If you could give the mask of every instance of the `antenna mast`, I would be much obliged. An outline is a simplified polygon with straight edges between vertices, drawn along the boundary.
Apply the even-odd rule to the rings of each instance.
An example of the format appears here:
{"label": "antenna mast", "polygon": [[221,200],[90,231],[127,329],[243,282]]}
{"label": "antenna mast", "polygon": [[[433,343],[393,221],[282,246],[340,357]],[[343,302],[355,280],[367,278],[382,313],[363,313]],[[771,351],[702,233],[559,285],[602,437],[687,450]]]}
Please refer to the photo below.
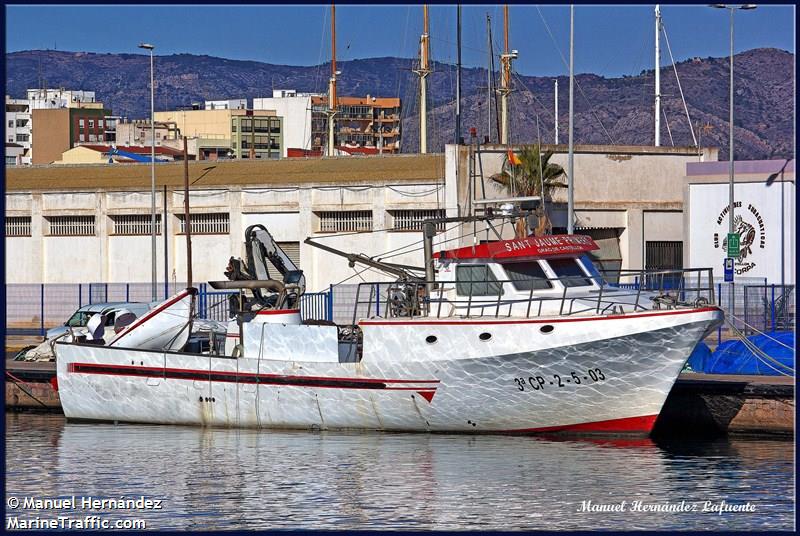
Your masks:
{"label": "antenna mast", "polygon": [[656,147],[660,146],[660,101],[661,97],[660,90],[660,32],[661,22],[660,5],[655,5],[655,108],[654,112],[655,124],[655,131],[654,144]]}
{"label": "antenna mast", "polygon": [[327,112],[328,118],[328,127],[327,156],[334,156],[334,117],[336,113],[336,104],[337,100],[336,91],[336,79],[338,72],[336,69],[336,48],[335,25],[335,6],[332,2],[331,7],[331,74],[329,82],[328,103],[328,108]]}
{"label": "antenna mast", "polygon": [[420,78],[420,153],[425,154],[427,151],[427,76],[432,72],[430,68],[429,29],[428,7],[426,3],[423,7],[423,32],[420,38],[420,68],[414,71]]}

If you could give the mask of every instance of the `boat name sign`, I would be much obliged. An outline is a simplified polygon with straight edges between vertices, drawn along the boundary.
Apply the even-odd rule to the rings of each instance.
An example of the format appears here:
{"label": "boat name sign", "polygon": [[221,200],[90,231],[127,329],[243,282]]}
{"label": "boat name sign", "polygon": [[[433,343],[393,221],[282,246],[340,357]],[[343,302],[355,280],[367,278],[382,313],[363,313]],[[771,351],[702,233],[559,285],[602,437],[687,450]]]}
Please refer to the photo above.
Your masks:
{"label": "boat name sign", "polygon": [[579,253],[599,249],[590,236],[581,235],[553,235],[538,237],[531,236],[527,238],[508,240],[488,244],[488,250],[491,256],[495,257],[516,256],[520,254],[533,255],[556,255],[574,253]]}

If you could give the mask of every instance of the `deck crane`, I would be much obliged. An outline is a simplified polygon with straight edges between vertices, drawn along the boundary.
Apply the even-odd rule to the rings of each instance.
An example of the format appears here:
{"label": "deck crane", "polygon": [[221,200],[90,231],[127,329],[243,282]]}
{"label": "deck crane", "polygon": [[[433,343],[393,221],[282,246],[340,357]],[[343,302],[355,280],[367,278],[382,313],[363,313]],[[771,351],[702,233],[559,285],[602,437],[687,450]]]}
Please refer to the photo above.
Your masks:
{"label": "deck crane", "polygon": [[[252,291],[253,298],[238,302],[239,297],[234,296],[231,305],[242,311],[255,311],[261,309],[286,308],[295,308],[299,306],[299,300],[305,289],[305,278],[302,271],[277,243],[267,229],[261,224],[248,226],[245,232],[245,246],[247,260],[231,257],[225,274],[229,281],[211,282],[212,287],[222,289],[247,289]],[[282,275],[282,281],[271,278],[268,262]]]}

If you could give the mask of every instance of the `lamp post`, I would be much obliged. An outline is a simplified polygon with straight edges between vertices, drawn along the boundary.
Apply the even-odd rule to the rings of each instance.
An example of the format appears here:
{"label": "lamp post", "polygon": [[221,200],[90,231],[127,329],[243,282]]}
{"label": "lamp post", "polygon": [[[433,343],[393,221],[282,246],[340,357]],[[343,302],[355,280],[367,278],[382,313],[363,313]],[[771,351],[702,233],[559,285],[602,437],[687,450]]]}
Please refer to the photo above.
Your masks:
{"label": "lamp post", "polygon": [[157,268],[156,249],[157,245],[156,234],[156,205],[155,182],[155,137],[154,114],[154,59],[153,55],[154,45],[146,43],[141,43],[138,48],[149,50],[150,54],[150,78],[151,100],[150,120],[151,126],[151,235],[152,301],[157,300]]}
{"label": "lamp post", "polygon": [[711,7],[721,9],[728,9],[730,14],[730,50],[729,113],[729,235],[734,234],[734,126],[733,122],[734,102],[734,87],[733,72],[734,50],[734,14],[735,10],[751,10],[757,7],[755,4],[712,4]]}

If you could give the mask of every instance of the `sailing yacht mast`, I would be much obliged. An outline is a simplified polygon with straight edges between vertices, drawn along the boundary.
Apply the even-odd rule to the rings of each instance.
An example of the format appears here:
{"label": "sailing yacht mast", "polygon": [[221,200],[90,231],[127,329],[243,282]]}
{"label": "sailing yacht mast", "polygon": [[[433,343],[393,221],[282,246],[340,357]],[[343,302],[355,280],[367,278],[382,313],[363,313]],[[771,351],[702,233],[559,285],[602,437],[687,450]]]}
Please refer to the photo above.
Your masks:
{"label": "sailing yacht mast", "polygon": [[461,6],[459,3],[457,6],[457,65],[456,88],[456,114],[455,137],[455,144],[460,146],[461,134]]}
{"label": "sailing yacht mast", "polygon": [[509,51],[509,24],[508,5],[504,5],[504,52],[501,56],[501,86],[499,90],[501,97],[501,144],[509,144],[508,102],[508,97],[511,91],[511,61],[517,57],[517,51]]}
{"label": "sailing yacht mast", "polygon": [[420,153],[423,154],[427,153],[427,76],[432,72],[430,67],[429,30],[428,7],[426,3],[423,7],[423,32],[420,38],[420,50],[419,54],[420,60],[420,68],[414,71],[420,78],[420,148]]}
{"label": "sailing yacht mast", "polygon": [[655,5],[655,105],[654,109],[655,129],[654,145],[657,147],[660,146],[660,102],[661,98],[660,89],[660,47],[659,45],[661,20],[660,5]]}
{"label": "sailing yacht mast", "polygon": [[335,6],[332,2],[331,8],[331,74],[329,82],[328,101],[328,111],[327,109],[328,123],[327,156],[334,156],[334,117],[337,112],[336,107],[337,98],[336,95],[336,78],[339,73],[336,69],[336,48],[335,25]]}
{"label": "sailing yacht mast", "polygon": [[574,149],[573,141],[574,113],[574,10],[574,6],[570,4],[570,27],[569,66],[569,111],[568,134],[568,199],[567,230],[568,234],[573,234],[574,230]]}
{"label": "sailing yacht mast", "polygon": [[488,94],[487,103],[488,116],[487,121],[487,131],[489,143],[491,142],[492,126],[493,85],[492,83],[493,75],[493,71],[492,67],[493,63],[493,57],[491,37],[491,19],[488,13],[486,14],[487,30],[487,51],[488,55],[487,72],[487,90]]}

